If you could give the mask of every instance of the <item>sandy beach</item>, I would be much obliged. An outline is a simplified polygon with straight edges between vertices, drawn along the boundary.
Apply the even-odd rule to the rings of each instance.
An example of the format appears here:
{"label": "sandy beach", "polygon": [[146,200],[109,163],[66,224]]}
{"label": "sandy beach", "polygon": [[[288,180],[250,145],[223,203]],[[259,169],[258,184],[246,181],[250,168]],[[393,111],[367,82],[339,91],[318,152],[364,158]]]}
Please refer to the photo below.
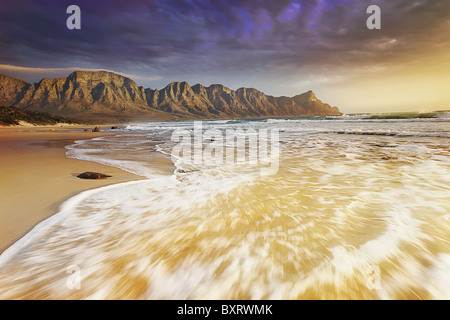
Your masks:
{"label": "sandy beach", "polygon": [[[101,133],[84,132],[82,128],[91,128],[95,126],[73,126],[37,127],[16,126],[12,127],[0,127],[0,253],[20,238],[41,221],[58,212],[59,206],[67,199],[83,191],[111,184],[139,179],[139,177],[119,169],[87,161],[66,158],[64,147],[75,140],[88,139],[105,134]],[[92,171],[104,173],[113,177],[103,180],[86,180],[75,177],[84,171]]]}

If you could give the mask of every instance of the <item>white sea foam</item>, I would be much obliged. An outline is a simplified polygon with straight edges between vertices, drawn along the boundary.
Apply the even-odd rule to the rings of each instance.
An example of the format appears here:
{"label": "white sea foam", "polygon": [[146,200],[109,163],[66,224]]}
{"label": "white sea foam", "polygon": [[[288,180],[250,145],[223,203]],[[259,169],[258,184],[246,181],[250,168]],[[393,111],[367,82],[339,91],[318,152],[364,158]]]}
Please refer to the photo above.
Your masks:
{"label": "white sea foam", "polygon": [[[221,130],[250,126],[254,128],[279,128],[281,141],[280,170],[275,176],[260,176],[258,164],[236,163],[218,166],[198,164],[194,167],[179,157],[169,171],[156,170],[156,159],[170,161],[172,142],[169,137],[175,128],[193,129],[193,123],[130,125],[118,135],[80,141],[68,148],[68,156],[115,166],[143,176],[145,180],[114,185],[84,192],[66,201],[58,213],[40,224],[0,256],[0,298],[31,298],[41,295],[49,298],[130,299],[190,299],[194,298],[215,299],[242,298],[259,299],[338,298],[390,299],[414,297],[439,299],[448,297],[450,290],[448,274],[450,248],[449,201],[449,151],[444,122],[395,122],[358,121],[353,120],[277,120],[230,123],[226,121],[204,123],[204,129],[217,128]],[[66,266],[78,266],[82,272],[81,289],[75,292],[66,287]],[[374,129],[397,135],[336,134],[337,131],[375,132]],[[399,138],[398,132],[409,133]],[[436,132],[433,136],[421,133]]]}
{"label": "white sea foam", "polygon": [[[44,220],[35,226],[34,228],[8,248],[0,255],[0,270],[16,255],[22,250],[26,250],[27,246],[37,241],[46,234],[51,227],[59,223],[70,215],[76,207],[78,205],[86,199],[93,196],[98,192],[103,192],[120,187],[122,185],[114,185],[110,186],[107,186],[97,189],[85,191],[65,201],[61,206],[58,213]],[[138,182],[131,181],[122,184],[132,185]]]}

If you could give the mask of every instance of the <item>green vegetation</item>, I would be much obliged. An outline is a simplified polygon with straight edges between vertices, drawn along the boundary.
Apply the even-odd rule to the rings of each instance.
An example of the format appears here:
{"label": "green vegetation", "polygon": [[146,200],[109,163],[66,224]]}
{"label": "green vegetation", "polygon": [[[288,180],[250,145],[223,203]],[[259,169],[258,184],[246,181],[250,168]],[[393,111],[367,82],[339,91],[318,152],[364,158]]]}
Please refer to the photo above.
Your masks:
{"label": "green vegetation", "polygon": [[368,119],[412,119],[431,118],[437,118],[437,114],[435,113],[406,113],[402,114],[398,113],[400,114],[390,114],[370,115],[372,116]]}
{"label": "green vegetation", "polygon": [[0,106],[0,125],[6,126],[11,125],[17,125],[21,121],[37,125],[54,125],[58,123],[76,124],[80,124],[81,122],[77,120],[69,118],[59,116],[55,116],[48,113],[30,111],[16,108],[17,107],[8,107]]}

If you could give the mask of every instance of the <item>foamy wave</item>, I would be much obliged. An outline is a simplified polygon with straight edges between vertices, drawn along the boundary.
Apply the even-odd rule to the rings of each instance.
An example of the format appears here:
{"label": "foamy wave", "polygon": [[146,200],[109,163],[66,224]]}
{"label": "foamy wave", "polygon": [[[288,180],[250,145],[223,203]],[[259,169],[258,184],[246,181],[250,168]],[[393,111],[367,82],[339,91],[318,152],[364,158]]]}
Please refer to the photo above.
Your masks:
{"label": "foamy wave", "polygon": [[429,137],[446,138],[450,138],[450,133],[440,132],[442,133],[437,133],[415,132],[409,132],[389,131],[385,132],[381,131],[375,131],[351,130],[348,130],[344,131],[338,131],[332,132],[337,134],[360,135],[370,135],[381,136],[414,137]]}
{"label": "foamy wave", "polygon": [[[0,256],[0,298],[9,299],[39,298],[76,299],[394,299],[410,298],[437,299],[448,297],[450,290],[448,272],[450,251],[448,246],[450,230],[448,214],[450,210],[448,179],[448,146],[443,137],[336,135],[335,131],[350,124],[296,121],[287,121],[283,131],[279,173],[269,176],[260,176],[259,165],[236,161],[229,165],[196,165],[177,157],[171,169],[162,173],[155,169],[157,156],[169,159],[174,142],[170,141],[170,131],[161,124],[149,124],[136,131],[77,143],[68,149],[68,155],[115,166],[145,176],[145,180],[114,185],[84,192],[66,201],[59,213],[40,224]],[[426,132],[423,126],[404,122],[396,128],[385,122],[379,132]],[[77,266],[81,272],[80,290],[72,290],[66,286],[69,266]],[[276,128],[279,122],[251,122],[256,127]],[[372,123],[360,123],[362,133],[374,131]],[[221,129],[238,125],[223,122]],[[436,133],[446,129],[436,123]],[[348,126],[344,131],[360,129]],[[212,122],[203,127],[218,125]]]}

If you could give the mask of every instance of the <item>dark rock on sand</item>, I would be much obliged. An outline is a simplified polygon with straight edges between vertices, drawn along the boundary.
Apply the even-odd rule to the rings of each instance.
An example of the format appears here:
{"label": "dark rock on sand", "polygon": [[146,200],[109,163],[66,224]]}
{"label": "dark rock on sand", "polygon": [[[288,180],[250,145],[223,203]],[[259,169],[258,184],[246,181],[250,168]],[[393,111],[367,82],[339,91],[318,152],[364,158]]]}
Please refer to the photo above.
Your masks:
{"label": "dark rock on sand", "polygon": [[104,179],[112,176],[108,175],[106,175],[101,173],[91,172],[85,172],[83,173],[82,173],[77,176],[78,178],[87,179]]}
{"label": "dark rock on sand", "polygon": [[91,131],[94,132],[100,132],[101,128],[100,127],[96,127]]}

